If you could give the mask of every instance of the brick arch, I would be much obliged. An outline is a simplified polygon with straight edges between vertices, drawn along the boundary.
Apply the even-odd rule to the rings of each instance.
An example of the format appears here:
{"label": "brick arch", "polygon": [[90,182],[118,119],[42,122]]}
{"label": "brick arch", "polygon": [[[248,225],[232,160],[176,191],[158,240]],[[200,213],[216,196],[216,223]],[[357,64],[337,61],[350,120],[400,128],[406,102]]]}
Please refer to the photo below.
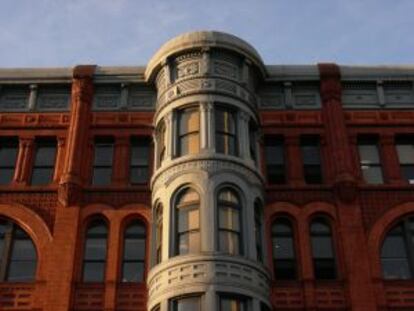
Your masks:
{"label": "brick arch", "polygon": [[302,214],[301,216],[309,222],[313,217],[320,214],[325,215],[331,218],[331,220],[336,221],[336,213],[335,208],[332,204],[321,201],[316,201],[306,204],[303,208]]}
{"label": "brick arch", "polygon": [[36,280],[44,280],[46,277],[46,271],[48,254],[53,238],[48,227],[38,214],[23,205],[17,204],[9,204],[11,205],[0,204],[0,215],[8,218],[13,221],[23,229],[26,231],[33,241],[37,252],[37,269]]}
{"label": "brick arch", "polygon": [[376,221],[368,235],[368,249],[371,262],[371,271],[374,278],[382,278],[382,271],[380,259],[380,251],[382,244],[384,238],[386,234],[397,221],[408,214],[414,213],[414,202],[409,202],[394,207],[390,209],[385,213]]}

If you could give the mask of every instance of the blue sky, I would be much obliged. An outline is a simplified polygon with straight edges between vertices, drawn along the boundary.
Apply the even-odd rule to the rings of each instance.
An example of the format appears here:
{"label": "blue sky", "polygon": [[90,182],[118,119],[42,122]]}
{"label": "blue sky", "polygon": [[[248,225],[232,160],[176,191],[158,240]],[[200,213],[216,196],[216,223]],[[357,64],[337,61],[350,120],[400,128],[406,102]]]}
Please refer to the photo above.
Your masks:
{"label": "blue sky", "polygon": [[414,64],[414,0],[209,0],[62,0],[1,0],[0,23],[0,67],[37,67],[72,66],[76,64],[120,65],[145,65],[156,50],[167,40],[183,32],[205,29],[229,32],[243,38],[254,46],[267,64],[308,64],[329,61],[345,64]]}

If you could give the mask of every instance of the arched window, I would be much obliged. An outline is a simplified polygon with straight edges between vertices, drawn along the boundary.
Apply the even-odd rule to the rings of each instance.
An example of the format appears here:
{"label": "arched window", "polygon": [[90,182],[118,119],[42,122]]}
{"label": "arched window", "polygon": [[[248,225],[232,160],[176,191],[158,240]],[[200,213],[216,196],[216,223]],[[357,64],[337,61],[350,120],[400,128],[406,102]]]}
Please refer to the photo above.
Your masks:
{"label": "arched window", "polygon": [[241,245],[241,204],[238,196],[234,190],[227,188],[220,191],[217,199],[218,213],[219,247],[219,251],[234,255],[242,254],[243,252]]}
{"label": "arched window", "polygon": [[291,222],[288,218],[280,217],[275,220],[272,225],[272,243],[273,261],[274,275],[276,279],[283,280],[292,280],[297,278],[297,265],[295,248],[294,233]]}
{"label": "arched window", "polygon": [[6,219],[0,218],[0,282],[8,281],[11,282],[25,282],[34,281],[36,272],[37,258],[36,251],[33,242],[26,232],[17,225],[11,221]]}
{"label": "arched window", "polygon": [[105,271],[107,251],[107,238],[108,232],[106,224],[104,220],[100,219],[96,219],[90,223],[86,232],[85,245],[84,249],[83,272],[82,278],[83,282],[103,282],[105,277]]}
{"label": "arched window", "polygon": [[162,260],[162,247],[163,241],[162,237],[163,231],[163,208],[162,204],[159,203],[156,208],[155,211],[155,260],[156,264],[159,264]]}
{"label": "arched window", "polygon": [[216,152],[231,155],[237,155],[237,145],[236,114],[233,110],[227,109],[223,107],[217,107],[215,110],[215,136]]}
{"label": "arched window", "polygon": [[256,200],[255,202],[254,209],[255,233],[256,247],[257,260],[261,262],[263,262],[263,246],[262,229],[263,231],[262,224],[263,214],[262,210],[262,206],[260,202],[261,201]]}
{"label": "arched window", "polygon": [[200,251],[200,232],[199,209],[200,202],[199,195],[196,191],[190,188],[188,188],[179,193],[175,206],[176,220],[176,255],[182,255],[190,253],[196,253]]}
{"label": "arched window", "polygon": [[123,264],[122,262],[122,282],[143,282],[144,278],[145,265],[146,245],[146,230],[145,226],[141,221],[135,220],[126,228],[124,235]]}
{"label": "arched window", "polygon": [[382,245],[381,256],[383,275],[384,279],[409,279],[413,278],[414,264],[414,217],[412,216],[401,221],[392,228],[387,234]]}
{"label": "arched window", "polygon": [[199,131],[200,133],[200,115],[198,106],[185,109],[181,110],[178,117],[179,122],[178,141],[179,141],[178,148],[178,153],[180,156],[188,154],[195,154],[199,152],[200,146]]}
{"label": "arched window", "polygon": [[333,244],[332,237],[331,228],[327,220],[323,217],[317,217],[312,221],[310,229],[313,260],[314,271],[314,275],[315,279],[335,279],[337,274]]}

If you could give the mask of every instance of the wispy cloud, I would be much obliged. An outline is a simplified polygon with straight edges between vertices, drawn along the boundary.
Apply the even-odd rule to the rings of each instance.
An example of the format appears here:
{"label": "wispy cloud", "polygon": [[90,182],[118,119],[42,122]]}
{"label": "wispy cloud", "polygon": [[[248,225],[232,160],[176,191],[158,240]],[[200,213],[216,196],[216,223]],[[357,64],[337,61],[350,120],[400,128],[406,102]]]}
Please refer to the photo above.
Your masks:
{"label": "wispy cloud", "polygon": [[335,61],[339,63],[364,63],[368,64],[387,63],[414,63],[414,41],[412,37],[414,0],[314,0],[310,1],[296,0],[215,0],[205,1],[183,0],[155,0],[151,1],[115,0],[3,0],[0,15],[0,67],[57,66],[71,66],[78,63],[96,63],[102,65],[145,65],[153,53],[168,39],[182,32],[204,29],[212,29],[230,32],[243,38],[254,45],[267,63],[314,63],[320,61]]}

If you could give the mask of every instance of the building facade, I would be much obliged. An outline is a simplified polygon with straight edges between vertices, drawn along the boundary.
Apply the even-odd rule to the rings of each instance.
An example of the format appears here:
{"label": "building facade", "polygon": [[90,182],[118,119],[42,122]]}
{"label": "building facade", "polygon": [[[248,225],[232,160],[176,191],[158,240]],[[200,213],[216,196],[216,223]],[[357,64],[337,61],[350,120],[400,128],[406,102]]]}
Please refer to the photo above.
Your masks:
{"label": "building facade", "polygon": [[257,51],[245,41],[225,33],[205,31],[184,34],[169,41],[154,55],[145,67],[106,67],[82,65],[71,68],[27,69],[0,69],[0,310],[72,311],[165,311],[362,310],[414,310],[414,67],[339,66],[335,64],[301,65],[265,65]]}

